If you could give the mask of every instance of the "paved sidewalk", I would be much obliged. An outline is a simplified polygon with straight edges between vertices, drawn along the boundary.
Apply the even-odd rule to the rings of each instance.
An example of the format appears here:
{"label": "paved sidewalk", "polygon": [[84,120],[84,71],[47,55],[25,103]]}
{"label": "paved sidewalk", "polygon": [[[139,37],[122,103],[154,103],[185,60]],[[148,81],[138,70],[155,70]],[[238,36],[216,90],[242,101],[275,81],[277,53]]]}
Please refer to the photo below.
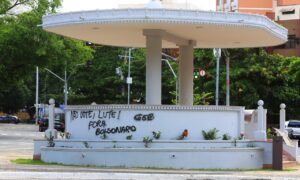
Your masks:
{"label": "paved sidewalk", "polygon": [[296,169],[288,171],[274,171],[270,170],[248,171],[208,171],[186,170],[171,170],[149,169],[144,169],[134,168],[130,169],[122,168],[109,168],[87,167],[70,166],[50,165],[20,165],[9,163],[2,163],[0,166],[0,179],[22,179],[26,180],[33,179],[53,179],[57,180],[60,179],[64,180],[71,179],[87,180],[92,179],[132,179],[136,180],[143,179],[175,179],[198,180],[207,179],[211,180],[232,179],[261,179],[265,180],[269,179],[280,180],[300,180],[300,169],[299,165]]}
{"label": "paved sidewalk", "polygon": [[114,179],[147,180],[159,179],[176,180],[233,180],[240,180],[238,179],[249,180],[270,180],[268,179],[277,180],[296,180],[300,178],[289,178],[269,176],[261,177],[262,176],[236,175],[202,174],[184,174],[180,173],[174,174],[156,174],[150,173],[152,174],[146,173],[65,173],[43,172],[34,172],[36,173],[28,172],[0,172],[0,179],[52,179],[58,180],[75,179],[79,180],[110,179]]}

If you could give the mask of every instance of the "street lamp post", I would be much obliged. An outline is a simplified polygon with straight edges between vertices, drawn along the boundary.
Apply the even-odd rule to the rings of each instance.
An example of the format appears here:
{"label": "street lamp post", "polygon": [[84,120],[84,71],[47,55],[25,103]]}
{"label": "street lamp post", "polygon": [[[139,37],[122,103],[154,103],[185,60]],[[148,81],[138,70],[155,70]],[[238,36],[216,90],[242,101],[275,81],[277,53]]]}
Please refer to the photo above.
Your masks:
{"label": "street lamp post", "polygon": [[129,48],[128,52],[128,56],[126,55],[119,55],[120,58],[128,58],[128,72],[126,80],[127,86],[128,84],[127,97],[127,104],[130,104],[130,87],[132,83],[131,70],[131,64],[132,54],[132,50],[134,50],[134,48]]}
{"label": "street lamp post", "polygon": [[65,106],[67,105],[68,95],[67,96],[68,90],[67,91],[68,86],[68,82],[66,68],[65,71],[65,77],[64,79],[59,76],[50,70],[46,68],[44,69],[56,77],[60,80],[64,82],[64,102]]}
{"label": "street lamp post", "polygon": [[167,59],[161,59],[167,63],[176,81],[176,98],[175,102],[177,106],[178,102],[178,83],[179,85],[178,81],[178,78],[174,70],[170,64],[168,60],[169,59],[176,61],[178,60],[176,58],[169,55],[165,53],[162,53],[162,55],[166,57],[167,58],[168,58],[168,59]]}
{"label": "street lamp post", "polygon": [[178,79],[176,74],[174,70],[169,62],[169,60],[167,59],[162,59],[162,61],[166,62],[170,69],[176,81],[176,96],[175,103],[177,106],[178,102]]}
{"label": "street lamp post", "polygon": [[214,55],[216,59],[217,63],[216,64],[216,96],[215,103],[218,107],[219,103],[219,65],[221,54],[221,49],[219,48],[214,48]]}
{"label": "street lamp post", "polygon": [[[63,82],[64,82],[64,105],[67,105],[68,103],[68,79],[69,77],[70,79],[70,75],[68,78],[67,74],[67,69],[65,66],[64,78],[61,77],[52,71],[47,68],[43,68],[47,71]],[[38,82],[39,76],[38,72],[38,68],[37,66],[36,81],[37,81],[36,84],[36,104],[38,104],[38,85],[39,87]],[[85,65],[90,66],[92,65],[92,61],[90,60],[89,60],[85,63],[81,64],[77,64],[76,67],[79,66]],[[38,108],[37,106],[36,108]]]}
{"label": "street lamp post", "polygon": [[[130,104],[130,87],[132,83],[131,70],[132,51],[135,48],[129,48],[128,52],[128,56],[126,55],[119,55],[120,58],[128,58],[128,73],[127,77],[126,82],[128,86],[127,99],[127,104]],[[166,57],[167,59],[161,59],[164,61],[168,64],[169,67],[172,72],[172,73],[176,80],[176,105],[178,101],[178,79],[176,74],[169,62],[168,60],[169,59],[173,59],[172,60],[176,61],[177,59],[167,54],[163,53],[161,54]],[[117,68],[116,69],[116,73],[119,75],[123,74],[122,73],[121,69],[119,67]],[[122,79],[122,76],[121,77]]]}

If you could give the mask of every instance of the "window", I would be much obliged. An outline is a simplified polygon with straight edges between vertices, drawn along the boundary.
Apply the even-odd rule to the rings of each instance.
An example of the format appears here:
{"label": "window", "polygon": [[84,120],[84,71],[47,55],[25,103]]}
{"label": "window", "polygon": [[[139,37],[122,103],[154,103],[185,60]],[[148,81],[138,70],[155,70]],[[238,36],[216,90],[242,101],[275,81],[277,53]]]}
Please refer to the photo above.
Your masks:
{"label": "window", "polygon": [[282,12],[282,15],[293,14],[295,14],[295,10],[291,10],[293,11],[288,11]]}
{"label": "window", "polygon": [[281,11],[283,16],[284,15],[295,14],[295,9],[293,8],[288,8],[286,9],[282,9]]}
{"label": "window", "polygon": [[292,121],[290,123],[289,121],[288,127],[296,128],[300,128],[300,122]]}

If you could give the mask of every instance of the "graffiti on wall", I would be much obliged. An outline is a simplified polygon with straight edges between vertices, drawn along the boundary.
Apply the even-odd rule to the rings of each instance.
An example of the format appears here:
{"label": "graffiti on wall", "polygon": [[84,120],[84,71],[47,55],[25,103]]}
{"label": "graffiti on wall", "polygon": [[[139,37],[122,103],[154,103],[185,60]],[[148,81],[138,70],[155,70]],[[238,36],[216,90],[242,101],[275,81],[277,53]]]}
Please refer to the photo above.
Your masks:
{"label": "graffiti on wall", "polygon": [[111,110],[105,111],[101,110],[97,111],[88,110],[86,111],[71,111],[71,120],[75,120],[80,118],[81,119],[115,119],[120,120],[121,110],[115,111],[117,110]]}
{"label": "graffiti on wall", "polygon": [[148,114],[144,115],[146,114],[138,114],[134,116],[134,120],[139,121],[151,121],[155,119],[153,118],[155,118],[153,113]]}
{"label": "graffiti on wall", "polygon": [[[94,131],[94,132],[96,136],[100,136],[106,134],[120,134],[131,133],[137,131],[137,129],[135,125],[131,124],[120,126],[109,127],[110,122],[117,121],[121,121],[121,117],[122,111],[120,110],[84,110],[78,111],[74,110],[72,111],[71,112],[71,121],[78,120],[86,120],[88,121],[88,125],[87,129],[90,131]],[[155,117],[153,113],[149,113],[151,114],[138,114],[134,115],[133,119],[136,121],[150,121],[154,120]]]}

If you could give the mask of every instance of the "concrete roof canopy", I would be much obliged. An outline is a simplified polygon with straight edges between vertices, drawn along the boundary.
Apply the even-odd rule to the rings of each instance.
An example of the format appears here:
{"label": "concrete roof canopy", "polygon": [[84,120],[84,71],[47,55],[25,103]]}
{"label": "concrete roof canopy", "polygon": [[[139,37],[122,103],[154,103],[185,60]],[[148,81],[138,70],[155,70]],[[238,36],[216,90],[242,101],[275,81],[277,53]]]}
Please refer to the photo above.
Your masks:
{"label": "concrete roof canopy", "polygon": [[47,31],[73,38],[91,42],[98,44],[125,47],[138,47],[142,48],[146,46],[146,39],[144,35],[144,30],[159,30],[163,37],[162,48],[175,48],[179,45],[194,42],[194,48],[229,48],[262,47],[281,45],[287,41],[287,30],[264,16],[250,14],[217,12],[186,9],[170,9],[161,6],[155,1],[142,8],[131,8],[103,10],[83,11],[49,15],[43,17],[43,28]]}

